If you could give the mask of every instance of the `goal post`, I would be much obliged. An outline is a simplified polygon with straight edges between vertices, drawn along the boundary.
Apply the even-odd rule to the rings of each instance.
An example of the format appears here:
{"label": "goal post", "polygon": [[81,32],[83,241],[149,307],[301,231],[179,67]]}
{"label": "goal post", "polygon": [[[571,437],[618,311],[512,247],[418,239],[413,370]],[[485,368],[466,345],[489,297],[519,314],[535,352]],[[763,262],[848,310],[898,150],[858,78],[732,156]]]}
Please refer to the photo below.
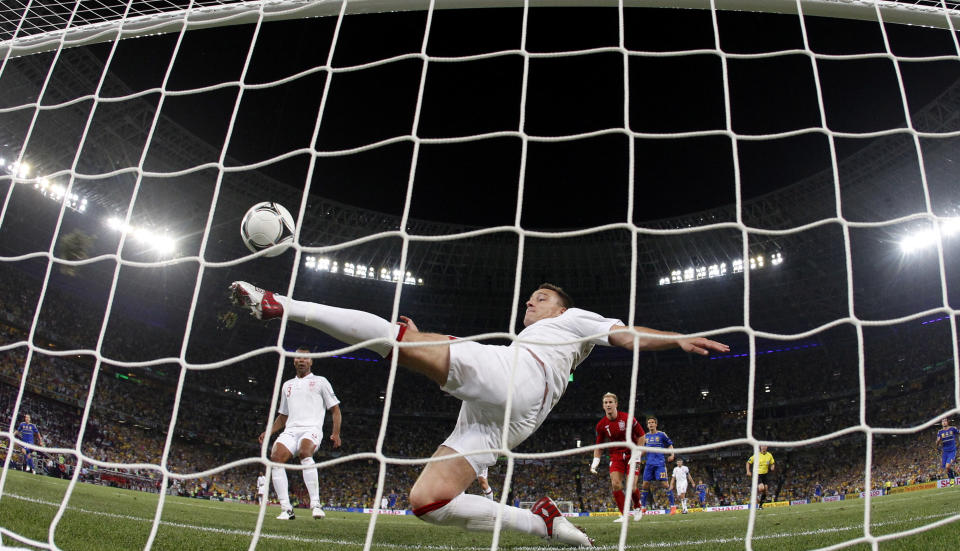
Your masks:
{"label": "goal post", "polygon": [[[341,2],[337,0],[271,0],[249,1],[200,0],[192,2],[190,10],[185,9],[187,2],[158,5],[146,2],[132,2],[129,15],[122,19],[116,17],[127,5],[126,1],[102,2],[100,8],[85,8],[79,15],[78,20],[67,29],[64,14],[22,13],[19,21],[11,17],[0,35],[0,57],[28,55],[53,50],[61,46],[72,47],[113,40],[122,22],[121,38],[177,32],[184,26],[195,29],[314,17],[336,16],[341,10]],[[903,2],[891,0],[794,0],[725,0],[716,4],[718,10],[751,11],[770,13],[797,14],[798,3],[806,15],[876,21],[878,10],[885,22],[960,29],[960,13],[939,9],[937,1]],[[473,0],[467,1],[441,0],[434,3],[434,9],[537,7],[652,7],[694,9],[709,9],[712,3],[707,0],[531,0]],[[345,5],[344,14],[357,14],[423,10],[428,3],[423,0],[351,0]]]}

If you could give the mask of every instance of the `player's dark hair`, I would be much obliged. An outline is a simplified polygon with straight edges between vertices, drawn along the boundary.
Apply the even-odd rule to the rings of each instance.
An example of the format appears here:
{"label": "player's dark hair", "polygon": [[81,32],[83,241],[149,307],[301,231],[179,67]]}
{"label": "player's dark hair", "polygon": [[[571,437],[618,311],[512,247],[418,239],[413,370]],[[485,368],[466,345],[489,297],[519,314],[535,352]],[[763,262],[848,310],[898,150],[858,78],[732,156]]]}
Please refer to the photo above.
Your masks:
{"label": "player's dark hair", "polygon": [[657,421],[658,423],[658,419],[654,416],[651,416],[647,418],[647,421],[652,420]]}
{"label": "player's dark hair", "polygon": [[573,301],[571,297],[560,287],[556,285],[549,283],[543,282],[537,289],[543,289],[550,290],[557,293],[560,298],[561,305],[565,308],[573,308]]}

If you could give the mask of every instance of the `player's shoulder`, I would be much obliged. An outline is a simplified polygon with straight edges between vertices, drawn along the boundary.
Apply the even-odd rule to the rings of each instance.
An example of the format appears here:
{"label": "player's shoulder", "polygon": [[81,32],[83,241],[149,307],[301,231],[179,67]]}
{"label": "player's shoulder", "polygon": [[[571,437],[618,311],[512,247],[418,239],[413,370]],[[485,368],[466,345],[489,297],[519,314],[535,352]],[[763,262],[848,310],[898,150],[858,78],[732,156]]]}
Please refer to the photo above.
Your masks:
{"label": "player's shoulder", "polygon": [[551,319],[561,322],[568,322],[572,323],[581,322],[597,322],[611,319],[594,312],[580,308],[573,307],[575,308],[567,308],[561,315]]}

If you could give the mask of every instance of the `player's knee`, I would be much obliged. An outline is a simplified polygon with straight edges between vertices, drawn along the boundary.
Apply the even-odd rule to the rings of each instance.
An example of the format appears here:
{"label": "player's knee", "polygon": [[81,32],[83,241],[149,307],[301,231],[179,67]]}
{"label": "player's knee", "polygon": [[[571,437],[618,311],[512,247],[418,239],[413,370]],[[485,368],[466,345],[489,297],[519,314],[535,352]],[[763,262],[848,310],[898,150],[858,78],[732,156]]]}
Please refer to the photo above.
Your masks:
{"label": "player's knee", "polygon": [[276,446],[271,453],[270,460],[274,462],[281,463],[286,463],[290,458],[290,453],[286,449],[279,446]]}
{"label": "player's knee", "polygon": [[415,487],[411,489],[409,496],[409,501],[411,509],[416,510],[420,509],[438,501],[431,493],[415,486]]}

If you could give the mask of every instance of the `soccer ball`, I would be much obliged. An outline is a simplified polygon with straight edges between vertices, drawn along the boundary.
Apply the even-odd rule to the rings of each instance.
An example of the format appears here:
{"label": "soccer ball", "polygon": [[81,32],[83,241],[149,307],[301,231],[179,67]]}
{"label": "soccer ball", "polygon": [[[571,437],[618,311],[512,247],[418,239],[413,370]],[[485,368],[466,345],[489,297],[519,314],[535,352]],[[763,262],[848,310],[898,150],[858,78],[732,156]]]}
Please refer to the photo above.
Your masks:
{"label": "soccer ball", "polygon": [[287,209],[278,203],[270,202],[261,202],[251,207],[244,216],[241,223],[240,231],[243,242],[250,251],[255,252],[278,245],[282,246],[272,248],[266,255],[271,257],[279,255],[286,251],[293,240],[295,228],[295,223],[293,217]]}

